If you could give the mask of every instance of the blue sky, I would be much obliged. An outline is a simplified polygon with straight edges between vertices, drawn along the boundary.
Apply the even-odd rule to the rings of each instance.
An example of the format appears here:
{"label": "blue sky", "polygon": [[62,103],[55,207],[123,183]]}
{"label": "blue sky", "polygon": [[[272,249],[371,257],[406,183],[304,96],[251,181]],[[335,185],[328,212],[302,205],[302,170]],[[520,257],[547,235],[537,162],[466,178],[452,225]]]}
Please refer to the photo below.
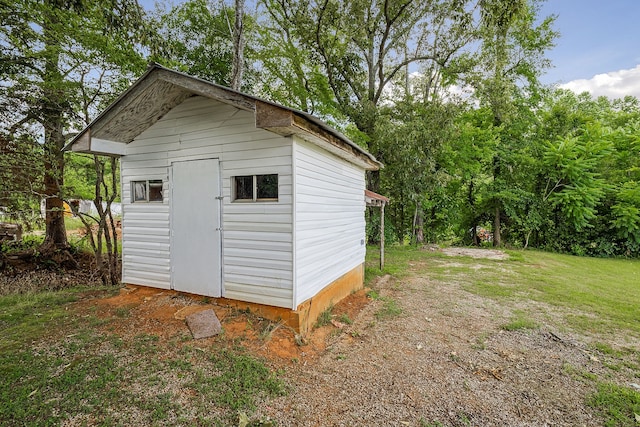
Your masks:
{"label": "blue sky", "polygon": [[555,66],[542,78],[545,83],[564,83],[564,86],[574,90],[587,90],[597,95],[620,96],[626,93],[640,98],[640,0],[548,0],[542,5],[541,16],[558,15],[554,26],[560,33],[556,47],[547,54]]}

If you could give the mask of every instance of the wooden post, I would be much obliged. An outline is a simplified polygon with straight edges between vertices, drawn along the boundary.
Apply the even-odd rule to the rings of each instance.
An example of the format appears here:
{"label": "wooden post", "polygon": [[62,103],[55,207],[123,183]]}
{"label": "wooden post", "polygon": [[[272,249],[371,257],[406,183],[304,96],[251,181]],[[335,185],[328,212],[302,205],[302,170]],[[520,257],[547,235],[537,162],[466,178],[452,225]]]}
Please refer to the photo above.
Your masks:
{"label": "wooden post", "polygon": [[385,240],[384,225],[384,208],[385,204],[384,201],[381,205],[381,212],[380,233],[380,269],[383,270],[384,266],[384,244]]}

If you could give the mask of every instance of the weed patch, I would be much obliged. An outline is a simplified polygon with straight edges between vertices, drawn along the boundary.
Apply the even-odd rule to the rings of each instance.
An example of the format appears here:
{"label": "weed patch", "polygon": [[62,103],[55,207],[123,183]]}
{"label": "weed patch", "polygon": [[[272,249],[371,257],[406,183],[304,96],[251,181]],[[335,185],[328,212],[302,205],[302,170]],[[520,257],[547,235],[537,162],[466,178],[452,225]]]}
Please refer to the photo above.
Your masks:
{"label": "weed patch", "polygon": [[389,298],[382,298],[383,304],[381,308],[375,313],[375,317],[379,320],[390,319],[398,316],[402,314],[402,309],[396,300]]}
{"label": "weed patch", "polygon": [[253,357],[243,354],[237,354],[229,350],[222,350],[211,355],[209,359],[219,375],[209,375],[201,371],[197,373],[195,381],[191,385],[194,389],[208,397],[215,405],[229,408],[235,412],[239,410],[253,410],[259,397],[279,396],[285,393],[284,384],[262,363]]}
{"label": "weed patch", "polygon": [[516,310],[516,315],[514,319],[509,322],[505,324],[501,325],[501,329],[508,331],[514,331],[528,329],[534,329],[538,328],[538,324],[534,321],[528,317],[522,312],[517,312]]}
{"label": "weed patch", "polygon": [[351,325],[353,322],[349,316],[345,313],[344,313],[337,319],[341,322],[348,325]]}
{"label": "weed patch", "polygon": [[105,408],[122,402],[128,398],[120,388],[121,369],[117,364],[114,355],[90,355],[86,354],[64,357],[60,353],[51,355],[39,354],[29,351],[13,353],[3,352],[0,358],[0,425],[48,425],[57,424],[70,417],[70,414],[91,414],[98,419],[105,415]]}
{"label": "weed patch", "polygon": [[562,369],[564,373],[579,381],[586,382],[590,382],[597,381],[598,378],[597,375],[585,370],[579,369],[568,363],[565,363]]}
{"label": "weed patch", "polygon": [[374,290],[371,290],[366,293],[367,297],[373,299],[371,300],[376,300],[380,299],[380,296],[378,292]]}
{"label": "weed patch", "polygon": [[327,325],[330,324],[332,317],[332,312],[334,307],[332,303],[325,311],[324,311],[319,315],[316,321],[316,327],[322,327]]}
{"label": "weed patch", "polygon": [[638,422],[636,417],[640,414],[640,393],[631,389],[608,383],[602,383],[598,385],[597,392],[590,397],[587,402],[592,407],[597,409],[602,412],[605,420],[605,426],[610,427],[635,427]]}
{"label": "weed patch", "polygon": [[52,324],[60,324],[69,318],[69,314],[62,306],[76,299],[75,294],[68,292],[42,292],[44,293],[23,294],[0,297],[0,351],[10,347],[18,348],[30,341],[39,337],[47,331]]}
{"label": "weed patch", "polygon": [[269,341],[272,337],[273,335],[279,328],[284,326],[284,321],[277,322],[279,323],[268,322],[266,326],[261,330],[260,334],[260,338],[264,341]]}

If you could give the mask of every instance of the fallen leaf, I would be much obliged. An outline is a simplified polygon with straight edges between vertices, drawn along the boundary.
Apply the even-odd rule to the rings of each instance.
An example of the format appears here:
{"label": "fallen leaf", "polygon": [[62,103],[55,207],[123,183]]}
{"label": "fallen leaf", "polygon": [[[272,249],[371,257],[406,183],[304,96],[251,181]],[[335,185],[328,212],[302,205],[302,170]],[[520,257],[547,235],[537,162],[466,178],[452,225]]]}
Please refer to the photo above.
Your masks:
{"label": "fallen leaf", "polygon": [[245,412],[241,412],[237,415],[239,416],[238,427],[246,427],[249,423],[249,419]]}
{"label": "fallen leaf", "polygon": [[[295,338],[295,341],[298,346],[304,346],[308,344],[307,340],[300,334],[296,334],[294,338]],[[304,353],[303,354],[304,356]]]}
{"label": "fallen leaf", "polygon": [[346,325],[346,324],[336,320],[332,319],[331,321],[332,325],[336,327],[337,328],[341,329],[345,327]]}
{"label": "fallen leaf", "polygon": [[495,369],[493,369],[489,370],[489,372],[495,379],[499,380],[503,380],[501,373],[501,369],[497,368]]}

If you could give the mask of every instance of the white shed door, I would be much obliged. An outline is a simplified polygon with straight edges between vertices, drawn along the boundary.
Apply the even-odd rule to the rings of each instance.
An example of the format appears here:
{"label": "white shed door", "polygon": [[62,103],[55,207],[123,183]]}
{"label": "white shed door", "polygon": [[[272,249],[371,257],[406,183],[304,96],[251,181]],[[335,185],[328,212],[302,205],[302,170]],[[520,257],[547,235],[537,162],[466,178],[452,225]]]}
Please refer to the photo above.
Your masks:
{"label": "white shed door", "polygon": [[219,163],[217,159],[176,162],[172,164],[171,209],[171,254],[172,288],[179,291],[215,297],[221,297],[221,261],[220,200],[215,197],[220,196]]}

